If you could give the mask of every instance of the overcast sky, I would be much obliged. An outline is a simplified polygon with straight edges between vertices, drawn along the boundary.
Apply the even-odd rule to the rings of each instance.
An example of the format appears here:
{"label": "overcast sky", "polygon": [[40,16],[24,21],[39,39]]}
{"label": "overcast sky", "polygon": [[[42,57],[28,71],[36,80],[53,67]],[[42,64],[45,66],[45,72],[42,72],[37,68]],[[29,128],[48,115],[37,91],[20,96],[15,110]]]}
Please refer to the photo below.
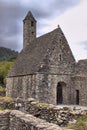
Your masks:
{"label": "overcast sky", "polygon": [[39,36],[50,31],[51,31],[57,27],[58,25],[59,24],[65,35],[72,50],[76,60],[85,59],[87,59],[87,13],[87,0],[0,0],[0,46],[8,47],[9,48],[19,51],[22,49],[23,45],[23,28],[22,21],[29,10],[32,12],[37,21],[37,36]]}

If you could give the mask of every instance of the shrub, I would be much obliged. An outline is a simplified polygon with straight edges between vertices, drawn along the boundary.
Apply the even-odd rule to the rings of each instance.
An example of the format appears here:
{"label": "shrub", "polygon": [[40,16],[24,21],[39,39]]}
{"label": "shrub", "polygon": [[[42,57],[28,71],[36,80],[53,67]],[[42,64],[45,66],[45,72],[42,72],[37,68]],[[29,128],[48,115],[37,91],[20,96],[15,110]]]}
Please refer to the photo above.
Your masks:
{"label": "shrub", "polygon": [[0,92],[5,92],[6,90],[7,89],[1,86],[0,87]]}
{"label": "shrub", "polygon": [[8,73],[12,67],[14,63],[15,62],[9,62],[11,61],[7,62],[9,61],[3,61],[1,62],[0,63],[0,83],[1,85],[5,85],[6,79],[6,77]]}

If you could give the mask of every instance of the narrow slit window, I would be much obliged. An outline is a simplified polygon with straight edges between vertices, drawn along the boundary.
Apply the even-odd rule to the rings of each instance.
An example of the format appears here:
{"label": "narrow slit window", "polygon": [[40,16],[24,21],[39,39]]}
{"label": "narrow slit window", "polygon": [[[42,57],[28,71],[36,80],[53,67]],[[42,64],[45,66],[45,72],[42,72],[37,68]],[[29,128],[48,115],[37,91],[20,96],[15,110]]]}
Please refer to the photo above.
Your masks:
{"label": "narrow slit window", "polygon": [[32,32],[32,36],[34,33],[35,32]]}
{"label": "narrow slit window", "polygon": [[60,38],[60,43],[62,41]]}
{"label": "narrow slit window", "polygon": [[61,54],[60,53],[59,58],[60,62],[62,58]]}
{"label": "narrow slit window", "polygon": [[31,26],[34,26],[34,23],[35,22],[31,21]]}

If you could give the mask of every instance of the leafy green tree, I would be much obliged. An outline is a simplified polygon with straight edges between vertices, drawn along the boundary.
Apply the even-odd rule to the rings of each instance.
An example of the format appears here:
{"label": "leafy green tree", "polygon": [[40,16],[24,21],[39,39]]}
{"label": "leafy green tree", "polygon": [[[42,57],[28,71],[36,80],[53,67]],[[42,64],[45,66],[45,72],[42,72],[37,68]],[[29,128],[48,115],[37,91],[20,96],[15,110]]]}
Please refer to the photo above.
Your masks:
{"label": "leafy green tree", "polygon": [[12,67],[12,66],[14,62],[8,61],[3,61],[1,62],[0,63],[0,83],[1,85],[5,85],[5,80],[8,73]]}

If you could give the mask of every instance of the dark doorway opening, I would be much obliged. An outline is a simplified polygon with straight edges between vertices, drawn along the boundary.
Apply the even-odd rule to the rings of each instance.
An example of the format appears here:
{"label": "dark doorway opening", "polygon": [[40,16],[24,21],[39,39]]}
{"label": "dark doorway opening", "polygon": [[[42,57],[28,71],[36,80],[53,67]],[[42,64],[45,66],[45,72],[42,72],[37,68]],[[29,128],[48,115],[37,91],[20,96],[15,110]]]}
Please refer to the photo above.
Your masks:
{"label": "dark doorway opening", "polygon": [[76,104],[79,105],[79,90],[76,90]]}
{"label": "dark doorway opening", "polygon": [[57,104],[62,104],[63,100],[62,87],[61,83],[58,83],[57,88]]}

